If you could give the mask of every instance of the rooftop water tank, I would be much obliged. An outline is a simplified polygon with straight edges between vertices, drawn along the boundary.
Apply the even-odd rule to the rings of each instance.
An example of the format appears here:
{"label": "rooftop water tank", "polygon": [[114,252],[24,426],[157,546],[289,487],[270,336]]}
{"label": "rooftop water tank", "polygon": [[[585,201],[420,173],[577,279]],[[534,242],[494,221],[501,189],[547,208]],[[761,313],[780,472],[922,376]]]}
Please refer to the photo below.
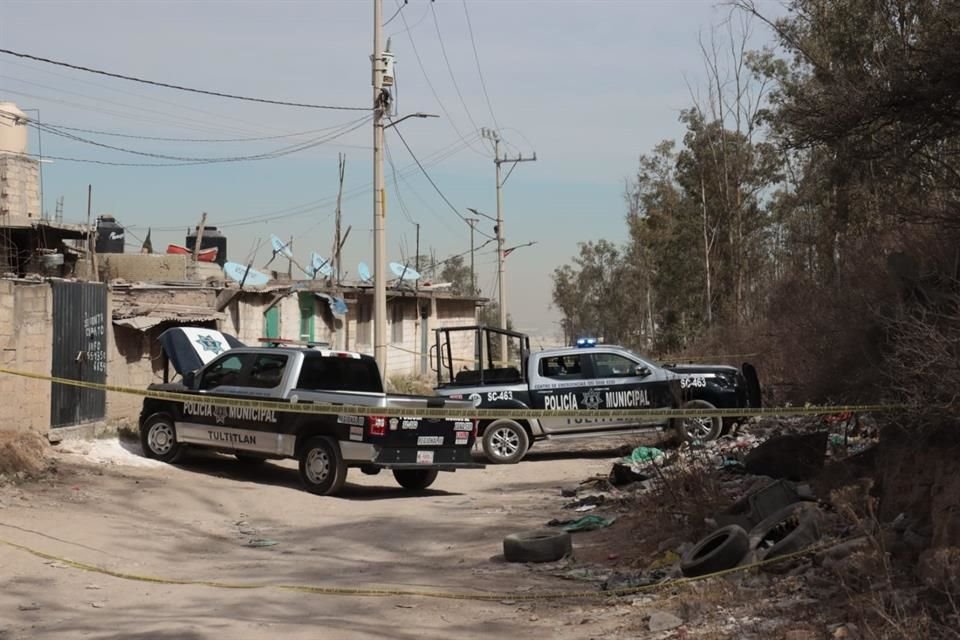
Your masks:
{"label": "rooftop water tank", "polygon": [[116,222],[115,218],[111,215],[102,215],[97,218],[95,249],[98,254],[110,254],[123,253],[125,244],[125,230],[123,226]]}
{"label": "rooftop water tank", "polygon": [[26,154],[28,150],[28,129],[26,116],[13,102],[0,102],[0,153]]}
{"label": "rooftop water tank", "polygon": [[[216,227],[210,226],[205,226],[203,232],[203,236],[200,245],[200,250],[216,247],[218,250],[215,262],[222,267],[227,260],[227,238]],[[196,230],[194,229],[187,234],[185,241],[186,248],[192,251],[196,243]]]}

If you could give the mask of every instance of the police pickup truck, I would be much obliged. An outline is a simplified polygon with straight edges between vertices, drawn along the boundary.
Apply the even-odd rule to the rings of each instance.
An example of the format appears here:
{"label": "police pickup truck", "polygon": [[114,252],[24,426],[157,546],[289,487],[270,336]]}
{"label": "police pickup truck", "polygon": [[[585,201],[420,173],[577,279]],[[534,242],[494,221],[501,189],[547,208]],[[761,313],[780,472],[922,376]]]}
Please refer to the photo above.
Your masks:
{"label": "police pickup truck", "polygon": [[[734,367],[706,365],[662,366],[623,347],[581,340],[573,347],[531,352],[527,335],[488,327],[475,326],[437,329],[433,348],[438,394],[455,399],[468,399],[480,408],[513,408],[576,411],[582,410],[679,408],[694,409],[735,408],[760,406],[760,391],[754,367],[745,364],[742,372]],[[512,463],[521,460],[534,440],[547,439],[585,438],[674,430],[684,439],[706,441],[718,438],[738,418],[692,417],[671,420],[657,415],[649,418],[583,418],[550,416],[533,419],[505,418],[479,421],[479,431],[485,456],[494,463]],[[473,344],[485,357],[464,366],[453,356],[453,345]],[[509,362],[495,363],[493,355],[500,341],[508,342]]]}
{"label": "police pickup truck", "polygon": [[[400,485],[411,490],[423,490],[432,484],[440,471],[483,467],[472,460],[471,451],[476,435],[476,422],[470,419],[440,419],[390,415],[392,410],[436,408],[472,409],[472,403],[436,397],[385,394],[376,361],[368,355],[279,342],[275,346],[245,347],[235,339],[217,331],[192,328],[174,328],[159,336],[165,359],[163,384],[150,385],[149,390],[183,393],[191,399],[175,400],[146,397],[139,420],[142,448],[148,457],[174,463],[188,446],[232,454],[244,463],[258,463],[267,459],[298,458],[299,474],[306,491],[322,495],[334,495],[343,487],[349,467],[358,467],[370,475],[389,468]],[[328,414],[289,412],[248,402],[229,405],[228,399],[254,400],[295,405],[311,403],[358,406],[374,410],[376,415]],[[168,364],[172,364],[182,380],[171,384]]]}

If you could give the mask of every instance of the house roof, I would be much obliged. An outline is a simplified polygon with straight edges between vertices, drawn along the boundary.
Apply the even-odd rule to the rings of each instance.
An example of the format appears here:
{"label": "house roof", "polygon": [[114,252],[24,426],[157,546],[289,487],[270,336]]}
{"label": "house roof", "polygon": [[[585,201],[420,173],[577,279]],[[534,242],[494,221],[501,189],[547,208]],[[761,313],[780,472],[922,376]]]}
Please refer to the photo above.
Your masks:
{"label": "house roof", "polygon": [[215,311],[212,307],[169,304],[122,304],[113,310],[113,323],[138,330],[145,331],[164,322],[176,322],[182,324],[209,321],[225,320],[225,314]]}

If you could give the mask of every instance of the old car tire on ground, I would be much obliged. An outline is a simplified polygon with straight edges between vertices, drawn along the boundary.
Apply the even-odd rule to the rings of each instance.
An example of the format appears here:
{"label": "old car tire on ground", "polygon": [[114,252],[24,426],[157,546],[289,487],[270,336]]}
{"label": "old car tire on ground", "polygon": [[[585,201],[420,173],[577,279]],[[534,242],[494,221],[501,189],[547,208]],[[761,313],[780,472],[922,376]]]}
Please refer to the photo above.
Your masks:
{"label": "old car tire on ground", "polygon": [[525,455],[529,447],[530,438],[523,426],[513,420],[506,419],[492,422],[484,431],[482,444],[485,455],[492,462],[498,464],[507,464],[519,462]]}
{"label": "old car tire on ground", "polygon": [[176,462],[183,454],[184,446],[177,441],[174,421],[171,416],[165,413],[157,413],[146,419],[142,425],[140,431],[142,451],[146,457],[169,463]]}
{"label": "old car tire on ground", "polygon": [[749,533],[750,548],[757,551],[759,560],[770,560],[800,551],[814,544],[820,538],[819,529],[820,513],[816,504],[809,502],[797,502],[781,509],[756,525]]}
{"label": "old car tire on ground", "polygon": [[730,525],[719,529],[702,539],[684,554],[681,560],[680,568],[684,576],[691,577],[700,576],[735,567],[746,555],[750,548],[749,539],[745,530],[737,525]]}
{"label": "old car tire on ground", "polygon": [[[717,416],[712,417],[693,418],[675,418],[674,424],[679,435],[682,440],[688,442],[698,441],[703,442],[715,440],[723,433],[723,419]],[[700,399],[688,401],[682,405],[681,409],[703,409],[712,410],[717,408],[711,403]]]}
{"label": "old car tire on ground", "polygon": [[396,480],[403,488],[416,491],[423,490],[431,486],[436,479],[439,472],[434,469],[397,469],[392,472]]}
{"label": "old car tire on ground", "polygon": [[338,443],[330,438],[322,437],[314,437],[306,441],[299,453],[299,471],[301,480],[306,490],[314,494],[331,496],[337,494],[345,483],[347,472],[347,467],[342,457]]}
{"label": "old car tire on ground", "polygon": [[247,454],[236,453],[234,454],[237,461],[247,466],[257,466],[265,463],[267,459],[265,457]]}
{"label": "old car tire on ground", "polygon": [[570,534],[564,531],[544,529],[512,534],[505,537],[503,541],[504,559],[509,562],[550,562],[558,560],[572,552],[572,544]]}

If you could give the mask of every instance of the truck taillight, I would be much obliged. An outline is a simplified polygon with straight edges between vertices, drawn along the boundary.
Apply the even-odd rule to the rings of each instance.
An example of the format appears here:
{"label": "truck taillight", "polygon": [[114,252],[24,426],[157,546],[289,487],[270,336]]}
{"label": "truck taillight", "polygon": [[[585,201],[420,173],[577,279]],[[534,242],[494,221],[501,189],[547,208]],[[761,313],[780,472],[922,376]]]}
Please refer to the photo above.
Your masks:
{"label": "truck taillight", "polygon": [[371,416],[368,418],[369,434],[371,436],[385,436],[386,430],[386,418],[382,416]]}

